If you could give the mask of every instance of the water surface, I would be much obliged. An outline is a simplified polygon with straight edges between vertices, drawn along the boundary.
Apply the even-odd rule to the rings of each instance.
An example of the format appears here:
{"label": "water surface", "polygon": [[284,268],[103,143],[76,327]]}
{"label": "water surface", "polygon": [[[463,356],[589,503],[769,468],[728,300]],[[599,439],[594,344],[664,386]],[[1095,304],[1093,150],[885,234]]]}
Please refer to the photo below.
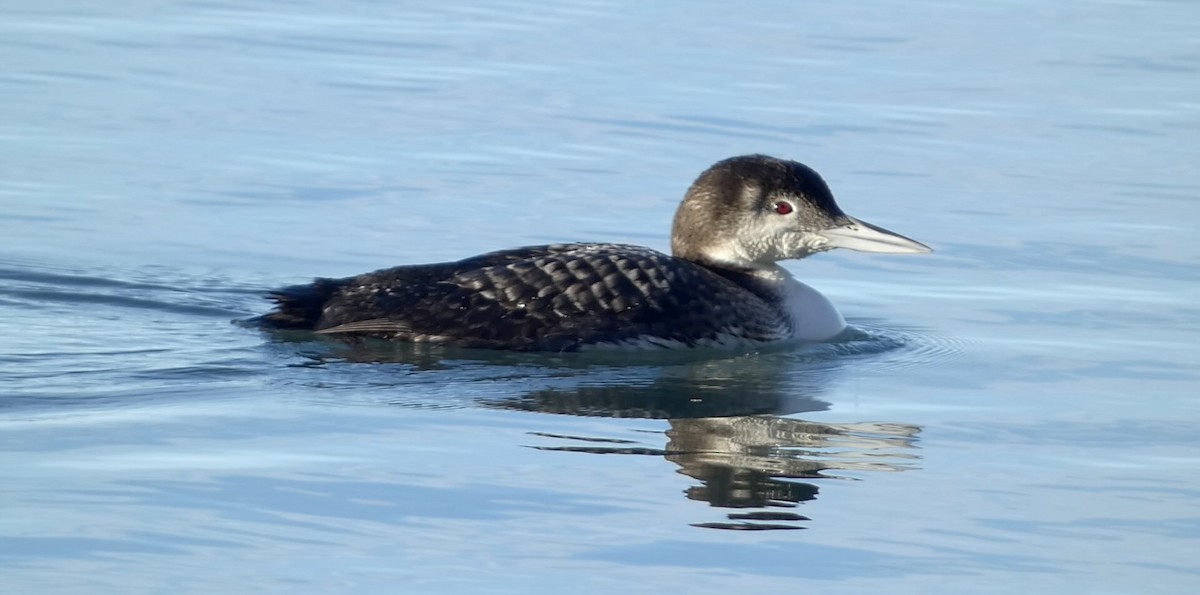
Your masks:
{"label": "water surface", "polygon": [[[7,592],[341,592],[713,592],[813,589],[839,593],[1194,592],[1200,585],[1200,440],[1196,439],[1200,314],[1196,141],[1200,118],[1196,6],[1170,2],[793,4],[565,2],[529,6],[507,0],[442,6],[349,5],[320,1],[80,3],[66,0],[0,10],[0,337],[0,586]],[[229,323],[265,310],[262,293],[279,285],[538,242],[610,240],[667,249],[670,218],[685,187],[713,160],[755,151],[804,161],[821,171],[848,213],[928,243],[938,251],[922,258],[830,253],[788,266],[835,301],[861,334],[842,344],[648,357],[519,355],[387,346],[364,352],[307,337],[267,335]]]}

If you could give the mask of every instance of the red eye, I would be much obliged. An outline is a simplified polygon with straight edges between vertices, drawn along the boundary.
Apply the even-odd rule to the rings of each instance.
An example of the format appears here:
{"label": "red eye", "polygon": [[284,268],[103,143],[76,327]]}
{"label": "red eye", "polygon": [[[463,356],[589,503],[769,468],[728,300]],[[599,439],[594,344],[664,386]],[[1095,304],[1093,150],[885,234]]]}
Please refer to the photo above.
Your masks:
{"label": "red eye", "polygon": [[783,201],[778,201],[773,206],[775,212],[780,215],[787,215],[793,212],[794,208],[790,203]]}

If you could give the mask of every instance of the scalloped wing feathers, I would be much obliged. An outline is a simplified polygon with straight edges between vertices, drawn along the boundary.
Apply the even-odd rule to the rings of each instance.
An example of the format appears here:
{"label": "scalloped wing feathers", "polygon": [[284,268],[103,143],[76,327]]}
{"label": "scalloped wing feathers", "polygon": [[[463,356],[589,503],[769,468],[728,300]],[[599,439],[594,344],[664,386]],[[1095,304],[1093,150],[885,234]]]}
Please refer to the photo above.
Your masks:
{"label": "scalloped wing feathers", "polygon": [[289,287],[272,295],[279,307],[262,321],[292,328],[308,328],[327,335],[441,343],[470,347],[566,351],[592,346],[695,346],[778,340],[787,334],[787,322],[759,296],[733,280],[697,264],[642,247],[616,244],[559,244],[494,252],[456,262],[395,267],[340,280],[319,279],[312,285]]}

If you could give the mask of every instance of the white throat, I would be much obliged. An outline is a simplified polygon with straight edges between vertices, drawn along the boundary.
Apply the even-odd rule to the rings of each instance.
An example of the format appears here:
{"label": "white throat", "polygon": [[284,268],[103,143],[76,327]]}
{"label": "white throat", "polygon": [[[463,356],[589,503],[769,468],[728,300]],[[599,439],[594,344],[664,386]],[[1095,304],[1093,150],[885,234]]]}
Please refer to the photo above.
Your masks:
{"label": "white throat", "polygon": [[785,269],[777,264],[773,264],[767,267],[756,269],[753,274],[773,286],[783,298],[783,308],[791,320],[793,339],[804,341],[823,341],[833,338],[845,330],[846,326],[845,320],[832,303],[817,290],[797,280]]}

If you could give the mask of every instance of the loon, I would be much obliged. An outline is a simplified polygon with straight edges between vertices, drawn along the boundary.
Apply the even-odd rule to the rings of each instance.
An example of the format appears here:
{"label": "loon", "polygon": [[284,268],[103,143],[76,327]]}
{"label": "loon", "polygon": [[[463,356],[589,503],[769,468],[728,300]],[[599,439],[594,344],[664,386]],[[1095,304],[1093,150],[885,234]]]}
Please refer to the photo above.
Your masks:
{"label": "loon", "polygon": [[784,340],[825,341],[844,332],[847,322],[829,300],[814,289],[796,280],[777,261],[800,258],[835,248],[884,253],[923,253],[933,251],[922,243],[846,215],[819,174],[801,163],[756,154],[723,159],[704,171],[688,189],[674,217],[669,255],[641,246],[611,243],[571,243],[530,246],[492,252],[454,262],[400,266],[340,279],[318,278],[313,283],[283,288],[269,294],[275,309],[248,322],[265,328],[306,330],[341,339],[378,338],[387,340],[521,351],[574,351],[597,348],[747,347]]}

